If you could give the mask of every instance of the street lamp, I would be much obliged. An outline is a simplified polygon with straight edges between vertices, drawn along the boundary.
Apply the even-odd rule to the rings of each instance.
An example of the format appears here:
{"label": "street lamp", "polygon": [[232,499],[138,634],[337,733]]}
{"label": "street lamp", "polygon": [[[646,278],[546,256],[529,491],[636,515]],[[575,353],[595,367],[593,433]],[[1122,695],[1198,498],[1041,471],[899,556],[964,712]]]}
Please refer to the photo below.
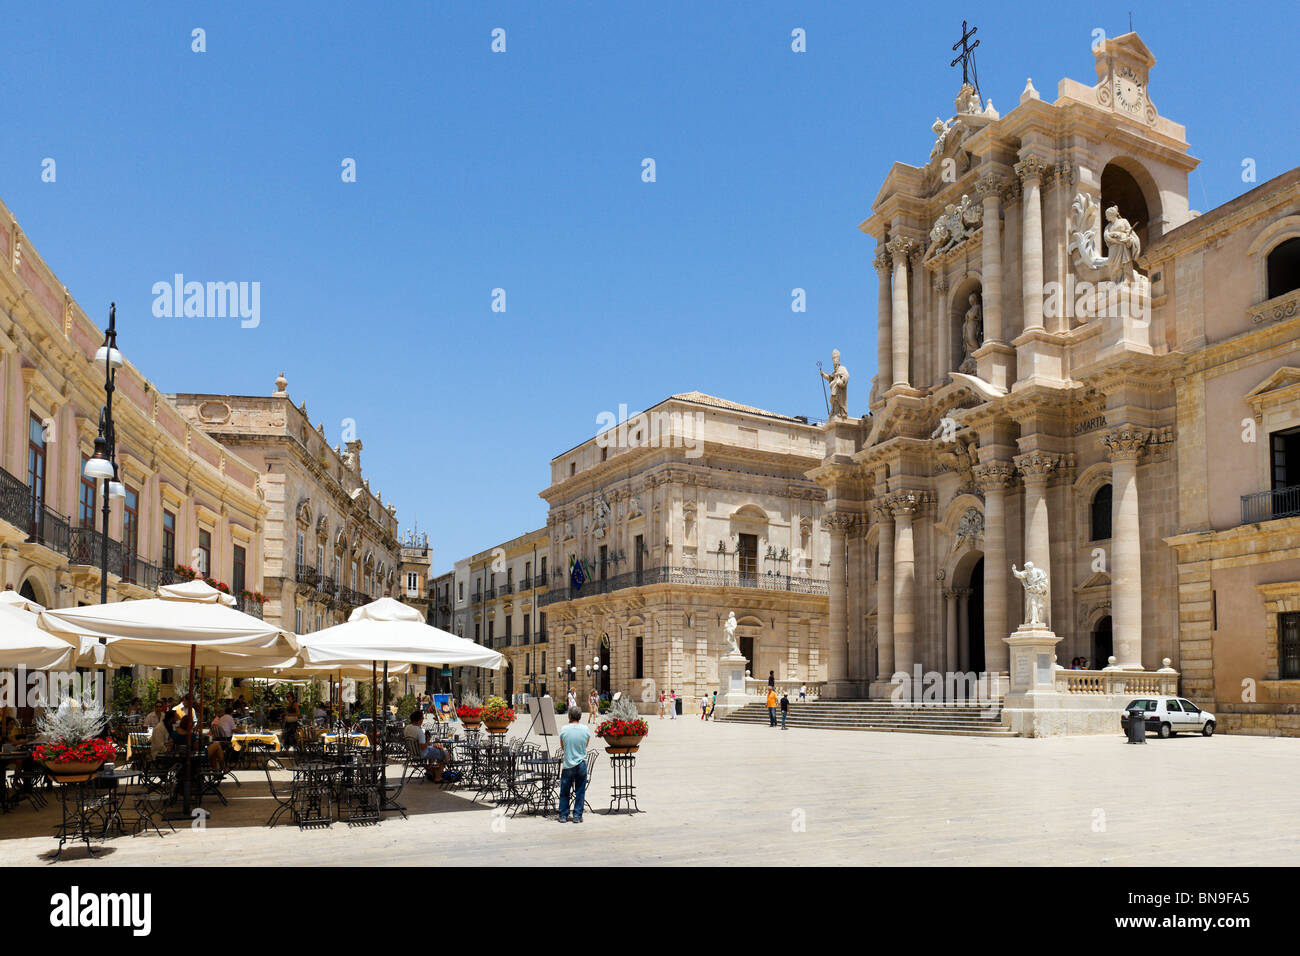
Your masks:
{"label": "street lamp", "polygon": [[99,433],[95,440],[94,456],[88,460],[84,472],[87,478],[102,481],[101,591],[101,604],[108,603],[108,555],[110,498],[125,498],[125,490],[118,478],[115,456],[115,428],[112,416],[112,400],[115,387],[115,371],[123,365],[123,358],[116,346],[115,303],[111,303],[109,320],[104,343],[95,353],[94,361],[105,373],[105,402],[101,410],[99,421]]}

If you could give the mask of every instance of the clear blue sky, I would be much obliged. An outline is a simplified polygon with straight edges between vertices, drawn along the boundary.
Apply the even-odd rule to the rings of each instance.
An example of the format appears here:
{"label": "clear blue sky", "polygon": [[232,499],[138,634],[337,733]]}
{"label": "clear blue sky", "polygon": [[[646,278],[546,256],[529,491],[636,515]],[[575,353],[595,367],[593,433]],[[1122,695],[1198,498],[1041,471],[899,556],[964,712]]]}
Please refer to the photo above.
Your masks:
{"label": "clear blue sky", "polygon": [[[592,435],[600,411],[646,407],[674,392],[696,389],[786,413],[825,416],[814,364],[838,345],[851,372],[850,410],[861,411],[875,366],[873,243],[857,231],[892,160],[925,161],[936,114],[950,115],[960,76],[948,66],[964,15],[978,25],[980,86],[1005,114],[1030,76],[1049,101],[1061,76],[1092,82],[1091,31],[1127,32],[1128,15],[1157,58],[1150,95],[1162,114],[1186,124],[1193,154],[1202,160],[1189,192],[1202,211],[1242,193],[1241,159],[1254,157],[1260,183],[1298,163],[1294,4],[1094,4],[818,3],[322,3],[5,5],[0,193],[48,263],[100,324],[116,299],[123,351],[163,390],[269,394],[279,371],[336,444],[343,419],[355,418],[370,484],[430,534],[439,571],[458,558],[543,524],[549,459]],[[261,326],[242,330],[237,320],[154,318],[152,285],[178,272],[196,280],[261,282]],[[791,314],[792,288],[807,289],[807,314]],[[791,53],[790,31],[806,29],[808,53]],[[190,52],[193,28],[206,29],[207,53]],[[507,53],[491,53],[491,30],[505,28]],[[357,183],[340,181],[344,157],[357,160]],[[641,182],[642,158],[657,161],[657,183]],[[57,182],[40,181],[43,158],[56,159]],[[506,313],[490,311],[495,287],[506,289]]]}

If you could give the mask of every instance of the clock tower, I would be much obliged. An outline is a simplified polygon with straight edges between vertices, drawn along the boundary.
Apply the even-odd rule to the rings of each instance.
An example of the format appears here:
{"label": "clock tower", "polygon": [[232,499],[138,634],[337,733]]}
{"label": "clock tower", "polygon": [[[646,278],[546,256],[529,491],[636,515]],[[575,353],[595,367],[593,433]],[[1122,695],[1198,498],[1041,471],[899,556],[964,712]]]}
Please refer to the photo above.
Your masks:
{"label": "clock tower", "polygon": [[1094,49],[1095,65],[1099,82],[1095,88],[1098,105],[1148,126],[1156,125],[1158,112],[1151,102],[1148,85],[1150,70],[1156,59],[1135,32],[1099,42]]}

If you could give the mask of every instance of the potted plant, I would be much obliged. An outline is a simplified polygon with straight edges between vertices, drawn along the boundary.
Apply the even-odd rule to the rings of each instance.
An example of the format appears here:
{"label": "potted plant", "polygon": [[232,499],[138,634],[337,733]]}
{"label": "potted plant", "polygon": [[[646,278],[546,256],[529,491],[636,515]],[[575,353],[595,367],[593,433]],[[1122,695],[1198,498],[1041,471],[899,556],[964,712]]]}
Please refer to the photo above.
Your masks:
{"label": "potted plant", "polygon": [[609,711],[610,716],[598,725],[596,734],[604,740],[608,754],[631,754],[637,751],[641,742],[649,731],[648,722],[640,716],[635,704],[628,695],[618,694],[612,702]]}
{"label": "potted plant", "polygon": [[99,736],[106,722],[102,711],[97,703],[84,704],[72,699],[65,699],[56,711],[47,710],[36,722],[37,738],[42,742],[34,749],[33,758],[43,765],[49,776],[59,783],[71,783],[89,780],[106,762],[115,758],[117,749],[111,739]]}
{"label": "potted plant", "polygon": [[498,696],[490,696],[486,704],[481,710],[481,719],[486,725],[489,732],[498,734],[506,732],[516,715],[514,710],[505,699]]}
{"label": "potted plant", "polygon": [[456,711],[457,716],[468,730],[478,729],[482,721],[483,702],[477,695],[471,692],[467,692],[461,697],[461,702]]}

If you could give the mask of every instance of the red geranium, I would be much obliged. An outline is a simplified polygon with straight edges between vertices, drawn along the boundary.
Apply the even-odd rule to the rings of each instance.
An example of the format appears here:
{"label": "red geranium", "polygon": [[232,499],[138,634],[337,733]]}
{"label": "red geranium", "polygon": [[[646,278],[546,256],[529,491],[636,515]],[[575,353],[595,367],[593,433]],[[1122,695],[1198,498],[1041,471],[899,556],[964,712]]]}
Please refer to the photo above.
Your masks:
{"label": "red geranium", "polygon": [[648,736],[649,726],[646,720],[639,718],[630,721],[616,718],[608,718],[599,724],[596,732],[599,737]]}
{"label": "red geranium", "polygon": [[96,738],[77,745],[68,745],[62,741],[41,744],[36,747],[33,754],[35,760],[48,763],[61,764],[85,762],[105,762],[114,759],[117,753],[115,745],[110,738]]}
{"label": "red geranium", "polygon": [[474,708],[462,706],[457,708],[456,713],[462,719],[476,720],[481,718],[482,708]]}

